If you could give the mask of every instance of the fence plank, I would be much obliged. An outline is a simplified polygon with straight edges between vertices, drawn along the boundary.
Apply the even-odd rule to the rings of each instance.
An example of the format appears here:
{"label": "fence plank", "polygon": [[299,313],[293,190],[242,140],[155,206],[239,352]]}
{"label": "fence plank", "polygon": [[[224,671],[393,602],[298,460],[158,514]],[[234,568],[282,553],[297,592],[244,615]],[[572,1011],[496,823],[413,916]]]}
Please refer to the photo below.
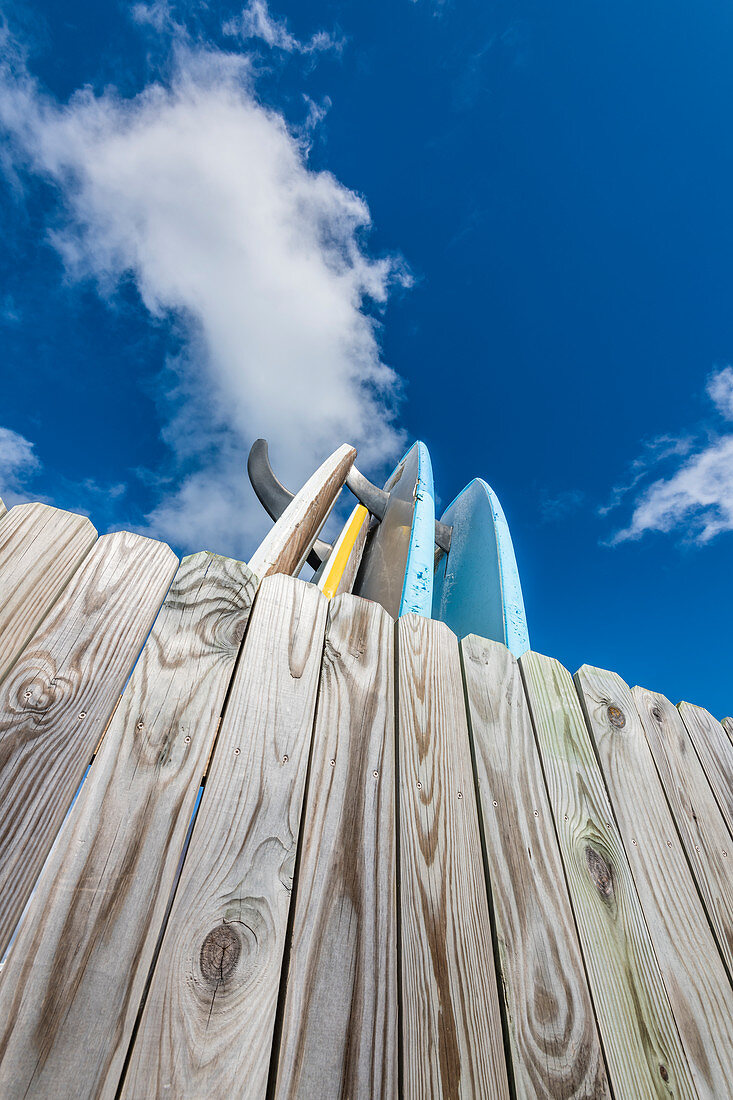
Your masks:
{"label": "fence plank", "polygon": [[4,1097],[114,1097],[187,830],[250,609],[256,584],[246,565],[203,552],[183,559],[73,811],[49,860],[8,961],[0,991],[1,1051],[0,1094]]}
{"label": "fence plank", "polygon": [[6,515],[8,510],[2,498],[0,498],[0,520]]}
{"label": "fence plank", "polygon": [[517,660],[504,645],[470,635],[462,641],[464,672],[490,880],[516,1094],[518,1098],[554,1100],[558,1097],[597,1098],[610,1096],[601,1047],[532,726]]}
{"label": "fence plank", "polygon": [[731,873],[733,854],[731,839],[701,765],[677,708],[664,696],[636,687],[632,693],[675,821],[721,952],[727,964],[729,975],[733,975],[733,880]]}
{"label": "fence plank", "polygon": [[280,518],[269,532],[249,562],[250,569],[260,579],[274,573],[298,575],[316,538],[331,510],[356,457],[356,450],[345,443],[325,461],[296,495]]}
{"label": "fence plank", "polygon": [[276,1097],[388,1097],[397,1095],[397,966],[394,697],[394,624],[390,616],[377,604],[345,594],[331,602],[319,694],[308,794],[302,829],[303,838],[275,1093]]}
{"label": "fence plank", "polygon": [[726,734],[722,726],[707,710],[686,702],[680,702],[678,708],[705,772],[729,831],[733,836],[733,744]]}
{"label": "fence plank", "polygon": [[457,637],[443,624],[411,613],[398,620],[399,686],[399,773],[402,978],[402,1039],[404,1055],[404,1093],[406,1097],[444,1096],[508,1097],[508,1087],[491,942],[491,932]]}
{"label": "fence plank", "polygon": [[614,1095],[625,1097],[692,1097],[696,1095],[629,867],[570,673],[556,660],[531,652],[520,659],[578,929]]}
{"label": "fence plank", "polygon": [[99,539],[0,687],[0,804],[4,808],[0,825],[0,955],[4,951],[74,795],[158,611],[178,561],[167,545],[134,534],[120,532]]}
{"label": "fence plank", "polygon": [[7,513],[0,527],[0,682],[5,675],[96,541],[97,533],[88,518],[37,503],[16,506]]}
{"label": "fence plank", "polygon": [[733,717],[727,717],[722,720],[722,724],[732,744],[733,744]]}
{"label": "fence plank", "polygon": [[328,603],[315,586],[281,575],[265,579],[259,591],[240,663],[234,680],[187,856],[142,1017],[122,1095],[127,1097],[180,1096],[259,1097],[265,1093],[319,672]]}
{"label": "fence plank", "polygon": [[733,992],[682,847],[630,689],[617,674],[584,665],[576,674],[575,681],[599,759],[680,1036],[699,1096],[712,1100],[725,1094],[733,1078]]}

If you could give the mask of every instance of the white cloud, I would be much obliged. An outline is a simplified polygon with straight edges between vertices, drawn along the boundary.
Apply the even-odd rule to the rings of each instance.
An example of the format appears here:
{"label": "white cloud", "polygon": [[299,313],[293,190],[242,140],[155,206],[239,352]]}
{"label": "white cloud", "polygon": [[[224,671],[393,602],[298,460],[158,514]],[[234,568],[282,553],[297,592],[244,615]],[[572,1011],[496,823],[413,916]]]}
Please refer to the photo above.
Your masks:
{"label": "white cloud", "polygon": [[279,115],[256,100],[248,57],[193,45],[176,33],[171,50],[172,78],[151,83],[134,98],[123,98],[111,88],[100,95],[85,87],[63,105],[44,94],[17,58],[0,72],[0,124],[10,137],[16,166],[48,179],[58,190],[61,214],[50,236],[73,279],[93,278],[103,294],[112,294],[121,279],[132,277],[150,314],[184,324],[189,343],[167,376],[176,382],[164,396],[165,438],[175,459],[174,484],[149,515],[149,532],[191,550],[203,547],[246,556],[264,525],[243,467],[250,442],[259,435],[268,436],[280,476],[297,488],[332,448],[347,440],[358,447],[362,466],[392,458],[404,442],[393,421],[400,382],[380,358],[379,326],[364,306],[385,303],[392,283],[400,278],[399,265],[389,258],[371,259],[363,244],[371,220],[365,200],[327,172],[310,170],[304,145]]}
{"label": "white cloud", "polygon": [[[705,544],[723,532],[733,530],[733,434],[725,433],[709,438],[687,436],[677,441],[663,436],[667,446],[657,452],[656,463],[673,455],[684,457],[673,472],[652,482],[637,497],[629,524],[614,534],[610,541],[611,545],[639,538],[648,531],[669,532],[682,529],[686,539]],[[709,375],[706,391],[721,416],[728,420],[733,419],[733,368],[727,366]],[[653,465],[647,458],[636,460],[637,475],[610,506],[617,506],[627,491],[634,488]]]}
{"label": "white cloud", "polygon": [[733,368],[729,365],[711,374],[708,379],[706,387],[706,392],[715,405],[718,411],[725,419],[733,420]]}
{"label": "white cloud", "polygon": [[226,22],[223,27],[224,33],[242,40],[261,39],[268,47],[281,50],[287,53],[312,54],[329,50],[340,52],[343,47],[343,38],[323,31],[316,32],[307,42],[302,42],[291,33],[284,19],[278,20],[271,15],[266,0],[251,0],[238,16]]}
{"label": "white cloud", "polygon": [[41,464],[34,452],[33,444],[22,435],[8,428],[0,427],[0,494],[8,507],[29,499],[24,490],[28,481],[40,468]]}

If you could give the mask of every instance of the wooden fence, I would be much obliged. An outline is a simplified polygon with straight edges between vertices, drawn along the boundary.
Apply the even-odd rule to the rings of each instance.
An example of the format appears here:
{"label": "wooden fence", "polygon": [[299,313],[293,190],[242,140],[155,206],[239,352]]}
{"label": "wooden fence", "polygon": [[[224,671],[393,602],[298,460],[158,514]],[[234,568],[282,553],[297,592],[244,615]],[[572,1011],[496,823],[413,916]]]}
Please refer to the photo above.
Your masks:
{"label": "wooden fence", "polygon": [[344,593],[330,601],[314,586],[280,572],[298,569],[354,458],[343,453],[297,504],[248,565],[204,552],[178,561],[166,545],[124,532],[98,538],[88,520],[37,504],[15,507],[0,520],[0,952],[0,1097],[19,1097],[529,1097],[727,1097],[733,1095],[733,722],[625,683],[613,673],[585,666],[574,677],[555,660],[531,652],[518,661],[500,644],[471,636],[460,643],[445,625],[409,614],[395,623],[379,605]]}

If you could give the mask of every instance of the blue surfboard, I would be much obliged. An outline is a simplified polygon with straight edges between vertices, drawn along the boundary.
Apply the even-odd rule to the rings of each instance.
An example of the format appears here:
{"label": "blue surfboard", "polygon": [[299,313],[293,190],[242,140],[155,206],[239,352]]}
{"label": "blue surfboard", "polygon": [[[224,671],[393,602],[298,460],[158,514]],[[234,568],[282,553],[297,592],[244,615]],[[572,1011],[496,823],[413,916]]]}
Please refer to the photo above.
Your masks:
{"label": "blue surfboard", "polygon": [[442,522],[452,527],[450,550],[438,563],[435,573],[432,616],[446,623],[460,638],[474,634],[504,643],[517,658],[529,649],[529,639],[522,591],[512,542],[506,519],[496,494],[483,479],[474,479],[452,502],[441,517]]}
{"label": "blue surfboard", "polygon": [[408,450],[383,487],[391,494],[382,522],[372,526],[368,536],[360,569],[353,590],[355,594],[379,602],[394,618],[412,611],[429,618],[432,608],[435,514],[432,467],[427,447],[419,441]]}

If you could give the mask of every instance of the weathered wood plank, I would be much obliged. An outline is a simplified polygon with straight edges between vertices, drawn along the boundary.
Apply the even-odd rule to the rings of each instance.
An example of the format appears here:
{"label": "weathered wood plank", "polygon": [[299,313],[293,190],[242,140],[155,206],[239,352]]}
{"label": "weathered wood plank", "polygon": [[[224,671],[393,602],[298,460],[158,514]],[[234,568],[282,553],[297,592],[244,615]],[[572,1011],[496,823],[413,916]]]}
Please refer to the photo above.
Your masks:
{"label": "weathered wood plank", "polygon": [[297,575],[304,563],[313,544],[328,516],[356,458],[356,450],[345,443],[325,461],[295,496],[280,518],[269,532],[249,562],[250,570],[261,579],[273,573]]}
{"label": "weathered wood plank", "polygon": [[679,1033],[699,1096],[714,1100],[725,1094],[733,1080],[733,991],[692,876],[629,688],[617,674],[584,665],[576,674],[575,681],[598,756]]}
{"label": "weathered wood plank", "polygon": [[558,661],[531,652],[520,659],[560,847],[614,1096],[629,1098],[695,1097],[696,1093],[676,1027],[619,831],[614,822],[613,814],[571,676]]}
{"label": "weathered wood plank", "polygon": [[331,602],[321,678],[306,806],[302,828],[302,847],[275,1093],[276,1097],[397,1097],[397,959],[394,683],[394,623],[378,604],[345,594]]}
{"label": "weathered wood plank", "polygon": [[235,676],[192,837],[126,1075],[122,1096],[259,1097],[265,1094],[289,908],[328,603],[316,586],[281,575],[264,580],[256,601],[241,660]]}
{"label": "weathered wood plank", "polygon": [[56,835],[167,591],[178,560],[167,545],[134,534],[120,532],[100,538],[0,686],[0,804],[4,808],[0,822],[0,955],[6,947]]}
{"label": "weathered wood plank", "polygon": [[509,1097],[487,898],[457,637],[443,624],[411,613],[398,620],[399,690],[399,778],[403,1085],[404,1097],[451,1096]]}
{"label": "weathered wood plank", "polygon": [[73,811],[45,868],[10,956],[0,991],[0,1093],[4,1098],[108,1096],[115,1094],[194,805],[244,631],[255,589],[254,577],[244,564],[204,552],[183,559]]}
{"label": "weathered wood plank", "polygon": [[[733,744],[726,734],[722,726],[707,710],[686,702],[680,702],[678,708],[719,806],[729,832],[733,835]],[[727,858],[731,858],[730,851]]]}
{"label": "weathered wood plank", "polygon": [[37,503],[16,506],[7,513],[0,528],[0,677],[1,681],[96,541],[97,533],[88,518]]}
{"label": "weathered wood plank", "polygon": [[2,498],[0,498],[0,520],[7,514],[8,510]]}
{"label": "weathered wood plank", "polygon": [[733,717],[727,717],[723,719],[722,724],[725,730],[728,735],[730,741],[733,743]]}
{"label": "weathered wood plank", "polygon": [[525,1100],[554,1100],[559,1097],[594,1098],[611,1096],[593,1009],[526,698],[517,661],[504,645],[470,635],[462,641],[463,665],[492,898],[516,1096]]}
{"label": "weathered wood plank", "polygon": [[728,968],[728,973],[733,976],[733,877],[731,873],[733,846],[711,789],[677,708],[662,695],[635,687],[632,692],[662,784],[720,949]]}

